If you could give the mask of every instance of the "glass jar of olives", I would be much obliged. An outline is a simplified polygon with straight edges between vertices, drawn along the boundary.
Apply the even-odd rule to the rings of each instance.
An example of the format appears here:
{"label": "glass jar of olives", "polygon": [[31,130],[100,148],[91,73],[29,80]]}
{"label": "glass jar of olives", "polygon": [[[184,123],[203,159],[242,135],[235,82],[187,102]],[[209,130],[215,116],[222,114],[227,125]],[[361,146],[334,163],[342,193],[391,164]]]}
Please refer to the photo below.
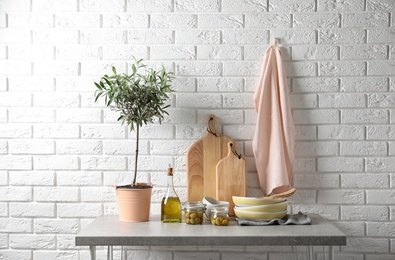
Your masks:
{"label": "glass jar of olives", "polygon": [[205,211],[205,206],[201,201],[198,201],[194,202],[187,202],[183,204],[184,219],[186,224],[195,225],[204,223],[203,222],[203,215]]}
{"label": "glass jar of olives", "polygon": [[220,226],[224,226],[228,225],[229,222],[228,207],[221,205],[222,206],[217,206],[212,208],[211,211],[211,223],[214,225]]}

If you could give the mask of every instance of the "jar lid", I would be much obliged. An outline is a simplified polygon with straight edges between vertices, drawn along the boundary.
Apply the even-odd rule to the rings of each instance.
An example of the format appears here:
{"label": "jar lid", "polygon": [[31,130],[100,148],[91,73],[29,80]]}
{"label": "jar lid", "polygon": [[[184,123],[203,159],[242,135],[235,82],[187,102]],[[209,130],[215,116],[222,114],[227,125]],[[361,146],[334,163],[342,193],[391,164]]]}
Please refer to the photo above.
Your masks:
{"label": "jar lid", "polygon": [[228,208],[227,206],[221,205],[220,206],[216,206],[212,207],[211,211],[214,213],[219,212],[225,212],[227,213],[229,209]]}
{"label": "jar lid", "polygon": [[189,202],[184,202],[183,205],[184,208],[192,209],[197,208],[204,208],[205,206],[202,201],[191,201]]}

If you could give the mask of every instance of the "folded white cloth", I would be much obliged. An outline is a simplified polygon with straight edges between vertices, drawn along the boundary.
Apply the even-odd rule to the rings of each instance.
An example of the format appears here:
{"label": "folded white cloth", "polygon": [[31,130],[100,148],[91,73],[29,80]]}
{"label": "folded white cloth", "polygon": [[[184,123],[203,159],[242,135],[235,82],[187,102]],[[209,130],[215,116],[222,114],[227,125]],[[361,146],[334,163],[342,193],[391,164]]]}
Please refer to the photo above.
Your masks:
{"label": "folded white cloth", "polygon": [[279,218],[268,220],[256,220],[241,218],[236,218],[236,221],[238,225],[243,226],[258,226],[279,225],[308,225],[312,224],[311,218],[305,214],[301,212],[298,212],[298,214],[287,214],[284,218],[280,219]]}

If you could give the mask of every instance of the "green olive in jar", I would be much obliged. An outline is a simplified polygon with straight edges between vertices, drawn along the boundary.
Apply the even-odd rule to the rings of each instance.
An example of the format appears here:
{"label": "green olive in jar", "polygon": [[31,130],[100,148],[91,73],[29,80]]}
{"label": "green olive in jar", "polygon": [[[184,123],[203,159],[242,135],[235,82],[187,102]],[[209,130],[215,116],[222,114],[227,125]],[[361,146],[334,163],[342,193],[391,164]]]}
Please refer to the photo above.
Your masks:
{"label": "green olive in jar", "polygon": [[211,224],[214,225],[220,226],[224,226],[228,225],[229,221],[228,209],[227,207],[219,206],[220,207],[216,207],[212,208],[211,217]]}
{"label": "green olive in jar", "polygon": [[203,216],[205,208],[204,209],[204,204],[201,202],[188,202],[186,203],[185,203],[183,208],[184,212],[184,219],[186,224],[194,225],[203,223]]}

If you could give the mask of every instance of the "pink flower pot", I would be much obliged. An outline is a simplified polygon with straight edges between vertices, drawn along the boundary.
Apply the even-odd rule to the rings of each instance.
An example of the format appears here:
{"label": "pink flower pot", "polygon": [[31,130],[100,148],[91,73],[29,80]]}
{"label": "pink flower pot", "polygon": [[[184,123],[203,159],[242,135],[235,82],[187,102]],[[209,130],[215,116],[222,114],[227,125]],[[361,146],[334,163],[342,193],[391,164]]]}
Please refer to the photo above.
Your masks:
{"label": "pink flower pot", "polygon": [[120,221],[129,222],[142,222],[149,221],[150,208],[151,200],[152,187],[150,188],[143,188],[139,189],[137,188],[133,189],[131,188],[116,188],[117,200],[118,204],[119,218]]}

